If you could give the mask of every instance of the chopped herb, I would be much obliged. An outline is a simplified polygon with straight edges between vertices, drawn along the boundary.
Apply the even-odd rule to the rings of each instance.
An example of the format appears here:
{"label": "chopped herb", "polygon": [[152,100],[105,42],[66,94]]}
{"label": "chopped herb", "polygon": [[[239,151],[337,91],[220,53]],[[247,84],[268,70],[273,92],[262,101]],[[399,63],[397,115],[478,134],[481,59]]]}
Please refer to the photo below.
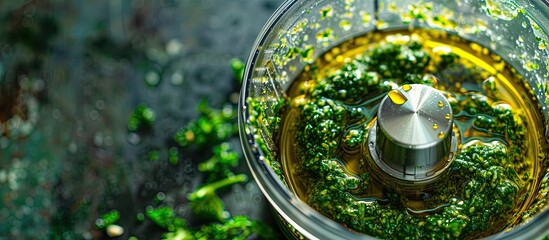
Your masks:
{"label": "chopped herb", "polygon": [[216,192],[220,189],[234,184],[243,182],[247,180],[246,175],[242,174],[238,174],[240,175],[231,176],[213,183],[206,184],[199,187],[187,196],[190,201],[190,207],[194,214],[198,217],[206,219],[211,219],[220,221],[224,221],[228,216],[224,209],[224,205],[222,201],[219,197]]}
{"label": "chopped herb", "polygon": [[147,127],[151,127],[155,120],[156,116],[156,112],[145,104],[139,104],[135,109],[130,117],[129,121],[128,122],[128,126],[127,126],[129,131],[134,132],[141,130],[143,128]]}
{"label": "chopped herb", "polygon": [[103,229],[112,224],[116,223],[120,218],[120,214],[118,211],[114,210],[111,211],[106,213],[95,221],[95,227],[98,229]]}
{"label": "chopped herb", "polygon": [[183,148],[193,145],[200,147],[204,147],[207,145],[214,145],[236,134],[238,130],[236,123],[236,110],[233,106],[228,105],[219,110],[215,110],[209,107],[206,101],[201,101],[198,106],[199,116],[196,120],[188,124],[174,135],[174,139],[177,144]]}
{"label": "chopped herb", "polygon": [[213,147],[213,156],[205,161],[199,163],[198,168],[200,172],[207,173],[207,181],[209,182],[217,180],[228,177],[235,174],[230,170],[238,165],[238,161],[240,157],[238,153],[233,150],[230,143],[225,142]]}
{"label": "chopped herb", "polygon": [[234,58],[230,60],[230,65],[233,72],[234,77],[237,81],[239,87],[242,83],[242,80],[244,72],[245,65],[243,61],[239,59],[235,58]]}
{"label": "chopped herb", "polygon": [[157,225],[170,231],[174,231],[178,227],[184,226],[186,224],[184,220],[176,216],[172,208],[167,206],[162,206],[162,207],[146,209],[146,213],[147,217],[153,222],[157,224]]}

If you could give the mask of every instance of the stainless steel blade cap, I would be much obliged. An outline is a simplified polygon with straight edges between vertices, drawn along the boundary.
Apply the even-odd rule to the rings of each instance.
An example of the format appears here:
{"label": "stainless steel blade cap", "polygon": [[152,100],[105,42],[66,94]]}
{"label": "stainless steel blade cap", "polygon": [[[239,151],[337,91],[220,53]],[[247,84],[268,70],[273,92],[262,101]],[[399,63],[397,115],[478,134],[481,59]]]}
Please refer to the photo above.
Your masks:
{"label": "stainless steel blade cap", "polygon": [[418,84],[411,84],[402,86],[391,91],[382,101],[378,111],[377,121],[369,136],[370,150],[376,164],[386,173],[396,178],[403,180],[417,181],[424,180],[434,177],[449,165],[456,140],[453,134],[453,118],[451,106],[442,93],[429,86]]}

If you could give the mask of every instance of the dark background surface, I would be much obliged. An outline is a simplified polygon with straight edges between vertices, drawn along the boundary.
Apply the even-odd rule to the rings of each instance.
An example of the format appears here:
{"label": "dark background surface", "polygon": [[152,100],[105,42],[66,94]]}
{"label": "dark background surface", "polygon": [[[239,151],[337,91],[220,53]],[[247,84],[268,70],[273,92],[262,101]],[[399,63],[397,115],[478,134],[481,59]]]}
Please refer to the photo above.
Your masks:
{"label": "dark background surface", "polygon": [[[196,105],[201,98],[216,108],[235,99],[238,88],[229,64],[231,58],[245,59],[262,26],[280,4],[281,0],[153,0],[66,1],[56,0],[32,1],[10,0],[0,2],[0,158],[0,239],[38,239],[49,238],[80,239],[105,238],[104,232],[94,229],[94,222],[101,215],[115,208],[121,213],[118,223],[126,232],[121,238],[157,239],[163,231],[151,222],[138,222],[135,217],[149,206],[167,205],[173,207],[179,216],[189,220],[191,226],[201,224],[192,219],[185,195],[204,180],[196,168],[196,163],[212,156],[209,150],[179,150],[179,163],[169,164],[166,154],[173,145],[171,141],[173,134],[197,116]],[[221,195],[232,215],[244,214],[275,226],[268,204],[251,177],[246,184],[237,185]],[[145,133],[128,133],[127,122],[134,108],[141,103],[149,105],[157,114],[154,126]],[[145,157],[152,150],[160,152],[161,156],[156,162]],[[245,160],[241,159],[237,172],[248,172]],[[232,142],[234,148],[240,149],[236,138]]]}

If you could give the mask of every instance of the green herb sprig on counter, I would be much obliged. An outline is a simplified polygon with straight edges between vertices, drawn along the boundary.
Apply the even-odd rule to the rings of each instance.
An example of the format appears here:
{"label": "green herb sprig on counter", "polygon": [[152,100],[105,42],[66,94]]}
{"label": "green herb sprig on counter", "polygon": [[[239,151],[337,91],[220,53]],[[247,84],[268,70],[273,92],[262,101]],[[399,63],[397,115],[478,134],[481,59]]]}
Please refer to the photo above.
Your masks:
{"label": "green herb sprig on counter", "polygon": [[211,183],[200,186],[187,196],[190,201],[190,207],[194,214],[198,217],[207,219],[211,219],[220,221],[224,221],[228,217],[226,212],[222,201],[219,197],[216,192],[219,189],[235,184],[244,182],[247,180],[247,176],[243,174],[240,174],[235,176],[229,176],[216,182]]}
{"label": "green herb sprig on counter", "polygon": [[103,229],[110,225],[114,224],[118,221],[120,217],[120,213],[116,210],[113,210],[106,213],[95,221],[95,227],[99,229]]}
{"label": "green herb sprig on counter", "polygon": [[134,132],[135,132],[148,127],[151,127],[155,120],[156,116],[156,112],[145,104],[139,104],[135,109],[132,114],[128,122],[127,127],[129,131]]}
{"label": "green herb sprig on counter", "polygon": [[238,131],[236,123],[237,112],[234,106],[227,104],[223,108],[218,110],[210,108],[205,100],[202,100],[198,106],[198,111],[200,115],[196,120],[188,124],[176,133],[174,137],[175,142],[181,147],[185,148],[191,145],[194,145],[198,147],[204,147],[221,142],[235,135]]}
{"label": "green herb sprig on counter", "polygon": [[[252,220],[249,217],[241,215],[235,216],[225,221],[217,221],[203,225],[196,229],[188,227],[186,221],[176,215],[171,207],[165,206],[147,210],[147,215],[151,221],[168,231],[162,235],[162,239],[169,240],[197,240],[216,239],[220,240],[231,239],[245,239],[254,234],[263,239],[274,239],[275,234],[271,228],[263,223],[258,221]],[[195,193],[202,190],[199,188]]]}
{"label": "green herb sprig on counter", "polygon": [[238,161],[240,157],[238,153],[232,149],[231,144],[227,142],[224,142],[214,147],[213,148],[213,156],[210,158],[198,164],[198,168],[200,172],[207,173],[207,182],[210,182],[229,177],[233,176],[235,174],[230,170],[238,165]]}
{"label": "green herb sprig on counter", "polygon": [[252,235],[255,234],[263,239],[275,239],[273,230],[268,226],[263,223],[258,221],[250,220],[249,217],[239,215],[223,223],[213,223],[203,226],[197,230],[191,229],[184,224],[179,225],[175,230],[166,233],[162,235],[162,239],[167,240],[215,240],[238,239],[246,239]]}
{"label": "green herb sprig on counter", "polygon": [[[173,165],[179,164],[180,155],[185,155],[186,151],[190,151],[198,149],[202,151],[211,151],[211,157],[197,163],[197,170],[203,174],[204,179],[200,186],[189,192],[185,193],[193,218],[199,219],[201,225],[192,227],[187,225],[187,220],[179,216],[173,207],[168,204],[161,204],[157,207],[149,206],[144,213],[137,216],[139,222],[146,221],[145,217],[159,227],[165,230],[161,239],[178,240],[205,239],[245,239],[254,236],[264,239],[275,239],[276,234],[270,226],[242,215],[232,216],[225,208],[223,201],[218,194],[219,190],[248,181],[248,177],[242,173],[235,173],[234,168],[238,166],[241,157],[240,153],[234,150],[230,141],[238,131],[236,116],[237,112],[235,104],[226,103],[221,109],[211,108],[204,99],[196,106],[199,116],[172,135],[175,146],[169,146],[168,161]],[[128,121],[128,131],[137,133],[147,128],[153,128],[157,112],[143,103],[135,108]],[[103,230],[112,225],[120,218],[120,212],[113,210],[96,220],[95,229]],[[236,83],[241,83],[242,74],[244,66],[242,61],[233,58],[230,63],[235,75],[239,79]],[[159,161],[164,155],[160,150],[152,150],[147,155],[148,159]],[[133,235],[130,239],[137,239]]]}

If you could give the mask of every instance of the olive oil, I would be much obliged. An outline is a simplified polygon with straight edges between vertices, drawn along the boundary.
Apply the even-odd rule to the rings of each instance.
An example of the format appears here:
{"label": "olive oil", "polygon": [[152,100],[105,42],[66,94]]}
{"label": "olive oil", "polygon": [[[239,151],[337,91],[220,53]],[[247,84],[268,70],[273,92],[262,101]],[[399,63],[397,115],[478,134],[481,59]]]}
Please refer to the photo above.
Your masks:
{"label": "olive oil", "polygon": [[400,91],[396,90],[393,90],[388,93],[388,96],[393,103],[397,105],[401,105],[405,103],[407,100],[407,99]]}
{"label": "olive oil", "polygon": [[[470,238],[490,235],[518,222],[521,212],[525,210],[533,197],[540,169],[539,163],[548,149],[544,142],[543,119],[539,105],[520,75],[498,56],[477,44],[444,32],[429,30],[373,32],[347,41],[327,52],[304,70],[287,91],[290,104],[283,116],[283,122],[279,140],[280,158],[287,183],[291,190],[322,213],[357,231],[380,237],[398,237],[390,231],[374,230],[389,228],[373,219],[379,216],[399,216],[416,225],[417,229],[408,229],[415,237],[424,237],[444,230],[448,237]],[[396,89],[400,84],[405,92],[410,91],[410,82],[428,84],[444,93],[454,112],[454,133],[458,138],[457,162],[448,168],[444,182],[430,189],[413,193],[405,192],[393,188],[388,179],[380,179],[366,163],[370,155],[366,141],[369,130],[375,122],[377,110],[382,99],[387,95],[394,104],[401,105],[408,99]],[[505,214],[502,220],[492,218],[476,225],[478,205],[469,202],[480,201],[470,189],[485,189],[483,184],[490,184],[502,201],[512,194],[514,201],[509,209],[500,204],[495,214]],[[330,204],[355,207],[376,205],[357,221],[373,221],[367,225],[341,220],[352,214],[336,208],[322,209],[320,199],[341,186],[341,190],[330,199],[348,202]],[[344,78],[359,82],[346,88]],[[405,57],[385,58],[395,52]],[[310,118],[331,118],[328,122]],[[440,132],[437,138],[444,138],[446,133]],[[482,161],[483,157],[500,160]],[[438,107],[444,107],[443,102],[438,102]],[[433,123],[432,128],[436,130],[439,126]],[[484,199],[485,201],[501,201],[494,199]],[[396,223],[391,228],[400,229]],[[450,119],[450,113],[444,117]]]}

